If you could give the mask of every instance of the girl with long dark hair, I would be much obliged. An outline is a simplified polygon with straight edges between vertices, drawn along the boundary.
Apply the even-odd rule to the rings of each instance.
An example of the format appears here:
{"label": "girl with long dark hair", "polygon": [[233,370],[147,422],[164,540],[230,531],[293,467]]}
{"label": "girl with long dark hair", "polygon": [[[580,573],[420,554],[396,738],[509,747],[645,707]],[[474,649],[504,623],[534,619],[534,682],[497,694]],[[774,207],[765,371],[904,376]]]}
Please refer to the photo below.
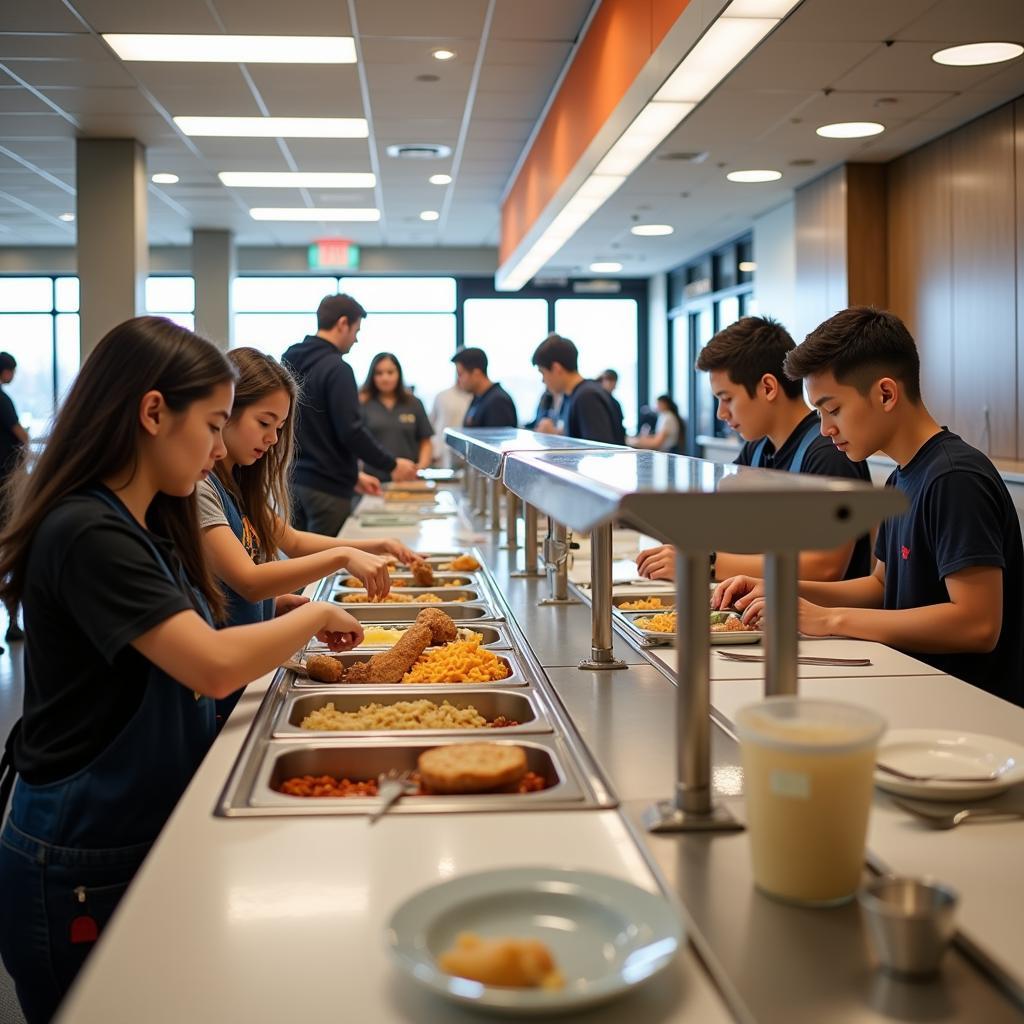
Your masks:
{"label": "girl with long dark hair", "polygon": [[[373,359],[360,393],[363,414],[368,428],[384,449],[401,458],[409,458],[420,471],[430,466],[433,454],[430,440],[433,435],[433,428],[422,404],[405,384],[401,365],[394,353],[380,352]],[[366,471],[382,480],[390,480],[390,473],[367,464]]]}
{"label": "girl with long dark hair", "polygon": [[0,950],[30,1024],[49,1020],[215,736],[214,702],[274,668],[316,634],[337,649],[350,649],[363,638],[360,624],[333,602],[311,603],[271,622],[216,631],[214,624],[225,615],[225,598],[203,559],[194,491],[225,453],[221,432],[232,411],[235,371],[220,351],[196,334],[159,317],[129,319],[109,332],[86,360],[56,417],[51,436],[31,472],[23,467],[13,479],[12,513],[0,536],[0,598],[22,603],[26,625],[24,715],[7,741],[0,771],[0,804],[12,803],[0,840]]}

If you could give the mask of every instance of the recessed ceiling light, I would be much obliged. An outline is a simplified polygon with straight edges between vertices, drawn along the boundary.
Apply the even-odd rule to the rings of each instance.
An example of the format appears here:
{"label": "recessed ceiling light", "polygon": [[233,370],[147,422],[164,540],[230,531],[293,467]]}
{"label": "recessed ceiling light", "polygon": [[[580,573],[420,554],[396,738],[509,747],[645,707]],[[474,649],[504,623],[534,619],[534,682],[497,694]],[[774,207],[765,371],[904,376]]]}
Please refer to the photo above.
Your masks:
{"label": "recessed ceiling light", "polygon": [[447,174],[437,174],[430,176],[429,181],[432,184],[441,186],[450,184],[452,180],[451,176]]}
{"label": "recessed ceiling light", "polygon": [[196,137],[318,138],[367,138],[369,133],[365,118],[272,117],[176,116],[172,119],[185,135]]}
{"label": "recessed ceiling light", "polygon": [[973,66],[993,64],[1014,59],[1024,54],[1024,46],[1015,43],[999,42],[983,42],[954,46],[934,52],[931,58],[937,63],[950,66]]}
{"label": "recessed ceiling light", "polygon": [[440,216],[439,212],[435,210],[424,210],[419,215],[420,220],[430,222],[438,220]]}
{"label": "recessed ceiling light", "polygon": [[59,220],[69,223],[74,222],[76,218],[74,213],[66,212],[59,215]]}
{"label": "recessed ceiling light", "polygon": [[596,273],[614,273],[622,270],[622,263],[611,261],[599,262],[590,263],[590,271]]}
{"label": "recessed ceiling light", "polygon": [[457,56],[456,52],[448,49],[439,48],[432,51],[432,56],[439,61],[448,61],[453,59]]}
{"label": "recessed ceiling light", "polygon": [[219,172],[218,176],[224,186],[244,188],[248,187],[271,188],[298,187],[315,188],[373,188],[376,184],[375,174],[360,172],[260,172],[226,171]]}
{"label": "recessed ceiling light", "polygon": [[738,268],[741,273],[753,273],[757,268],[757,263],[754,261],[742,261],[738,263]]}
{"label": "recessed ceiling light", "polygon": [[767,182],[779,180],[782,176],[781,172],[774,170],[765,169],[763,170],[741,170],[729,172],[726,176],[729,181],[740,183],[754,183]]}
{"label": "recessed ceiling light", "polygon": [[103,38],[121,59],[127,61],[192,62],[330,64],[357,62],[353,37],[242,35],[114,34],[104,34]]}
{"label": "recessed ceiling light", "polygon": [[821,126],[815,130],[817,135],[828,138],[838,138],[842,139],[867,137],[882,133],[885,129],[882,124],[875,122],[840,122]]}
{"label": "recessed ceiling light", "polygon": [[380,221],[380,211],[374,208],[252,208],[249,213],[254,220],[263,221],[328,221],[373,222]]}
{"label": "recessed ceiling light", "polygon": [[152,174],[151,181],[156,184],[175,184],[179,182],[179,176],[171,173],[161,173]]}
{"label": "recessed ceiling light", "polygon": [[632,234],[640,236],[659,236],[672,234],[674,230],[673,226],[662,224],[637,224],[630,228]]}

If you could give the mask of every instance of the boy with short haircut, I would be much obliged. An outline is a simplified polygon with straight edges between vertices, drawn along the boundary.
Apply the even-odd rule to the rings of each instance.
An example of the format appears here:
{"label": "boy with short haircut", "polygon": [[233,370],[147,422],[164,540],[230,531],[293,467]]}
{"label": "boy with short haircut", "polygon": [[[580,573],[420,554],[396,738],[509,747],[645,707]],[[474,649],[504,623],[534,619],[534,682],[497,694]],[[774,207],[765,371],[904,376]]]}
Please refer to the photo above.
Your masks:
{"label": "boy with short haircut", "polygon": [[539,370],[545,386],[553,395],[564,395],[561,409],[562,425],[561,429],[550,419],[542,419],[537,425],[537,430],[544,433],[556,434],[560,433],[573,438],[625,446],[625,431],[623,426],[621,406],[598,381],[585,379],[578,371],[578,349],[572,341],[553,332],[536,348],[531,361]]}
{"label": "boy with short haircut", "polygon": [[[825,321],[786,358],[786,371],[794,379],[804,379],[809,397],[821,414],[821,432],[851,459],[863,459],[880,451],[898,463],[887,484],[903,491],[911,503],[907,512],[883,522],[874,548],[878,561],[872,577],[832,583],[801,583],[800,631],[811,636],[839,635],[880,642],[907,652],[937,668],[1019,705],[1024,703],[1024,631],[1024,551],[1018,517],[1007,488],[989,458],[935,421],[920,398],[918,349],[904,324],[893,314],[865,307],[852,307]],[[763,590],[759,581],[740,576],[719,586],[713,603],[724,607],[735,600],[749,622],[763,613]]]}
{"label": "boy with short haircut", "polygon": [[486,353],[478,347],[461,348],[451,360],[456,365],[457,386],[473,397],[463,419],[463,426],[470,428],[517,427],[518,415],[513,399],[501,385],[488,377],[488,359]]}
{"label": "boy with short haircut", "polygon": [[[805,405],[801,383],[787,378],[783,369],[785,358],[796,346],[785,327],[770,317],[747,316],[722,330],[704,347],[697,360],[696,369],[709,373],[712,391],[718,402],[718,418],[727,422],[746,442],[735,461],[737,465],[871,481],[867,464],[852,461],[837,451],[830,441],[820,435],[817,415]],[[840,580],[866,576],[871,570],[870,538],[866,536],[830,551],[808,551],[800,554],[799,568],[801,579]],[[661,545],[641,552],[637,561],[639,575],[654,579],[674,579],[676,551],[671,545]],[[714,568],[718,580],[742,574],[759,575],[763,572],[763,556],[717,552]]]}

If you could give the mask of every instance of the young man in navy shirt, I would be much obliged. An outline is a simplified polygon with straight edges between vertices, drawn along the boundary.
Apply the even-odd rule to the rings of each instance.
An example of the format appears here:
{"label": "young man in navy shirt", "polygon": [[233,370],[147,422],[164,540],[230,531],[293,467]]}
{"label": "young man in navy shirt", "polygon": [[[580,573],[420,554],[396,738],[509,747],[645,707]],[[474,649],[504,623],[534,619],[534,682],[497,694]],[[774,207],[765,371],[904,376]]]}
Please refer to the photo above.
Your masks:
{"label": "young man in navy shirt", "polygon": [[[805,382],[808,394],[821,416],[821,432],[851,459],[861,460],[881,450],[898,464],[887,483],[905,492],[909,510],[882,523],[876,542],[877,564],[873,575],[860,580],[801,584],[800,631],[811,636],[842,635],[884,643],[912,654],[931,665],[1018,705],[1024,704],[1024,549],[1016,510],[1004,483],[988,457],[933,420],[920,396],[918,351],[904,324],[893,314],[856,306],[826,320],[786,358],[786,373]],[[760,581],[738,577],[719,586],[714,599],[716,607],[735,601],[749,621],[764,611]]]}
{"label": "young man in navy shirt", "polygon": [[473,396],[463,422],[463,427],[516,427],[518,423],[517,410],[511,397],[500,384],[490,380],[487,374],[488,360],[484,351],[478,347],[460,349],[452,359],[456,367],[457,383],[460,388]]}
{"label": "young man in navy shirt", "polygon": [[578,371],[578,351],[573,341],[552,333],[535,350],[531,361],[539,369],[545,386],[553,395],[565,395],[561,410],[562,426],[560,430],[551,419],[543,419],[537,425],[537,430],[544,433],[560,433],[573,438],[625,446],[625,433],[622,421],[621,408],[604,387],[596,381],[583,378]]}
{"label": "young man in navy shirt", "polygon": [[[783,370],[785,357],[796,347],[786,328],[772,318],[746,316],[721,331],[701,350],[695,369],[709,374],[711,389],[718,403],[717,415],[747,442],[735,460],[737,465],[871,481],[866,463],[852,462],[820,434],[817,414],[807,407],[800,382],[788,379]],[[866,576],[871,570],[871,539],[867,536],[829,551],[806,551],[799,556],[800,578],[814,580],[841,580]],[[637,561],[639,575],[653,579],[675,579],[676,550],[668,544],[641,551]],[[717,552],[714,575],[720,580],[743,573],[759,576],[763,570],[763,556]]]}

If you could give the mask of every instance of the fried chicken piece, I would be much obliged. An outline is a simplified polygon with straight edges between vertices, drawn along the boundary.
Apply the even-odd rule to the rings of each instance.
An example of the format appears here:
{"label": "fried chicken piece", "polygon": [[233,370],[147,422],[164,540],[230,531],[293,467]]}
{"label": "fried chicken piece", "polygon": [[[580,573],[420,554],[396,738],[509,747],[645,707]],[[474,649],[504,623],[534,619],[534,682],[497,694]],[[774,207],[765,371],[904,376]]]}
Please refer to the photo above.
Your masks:
{"label": "fried chicken piece", "polygon": [[345,677],[346,683],[392,684],[401,682],[403,677],[431,642],[432,636],[430,627],[420,624],[413,624],[402,636],[391,649],[374,655],[367,662],[352,664]]}
{"label": "fried chicken piece", "polygon": [[413,576],[414,584],[418,587],[430,587],[434,585],[434,575],[433,570],[427,562],[421,561],[415,561],[410,564],[410,570]]}
{"label": "fried chicken piece", "polygon": [[314,681],[329,683],[340,683],[345,673],[341,662],[334,658],[324,655],[309,655],[306,659],[305,664],[307,676]]}
{"label": "fried chicken piece", "polygon": [[437,608],[425,608],[418,613],[415,622],[426,626],[431,630],[431,645],[438,646],[456,640],[458,635],[457,628],[454,621],[448,614]]}

